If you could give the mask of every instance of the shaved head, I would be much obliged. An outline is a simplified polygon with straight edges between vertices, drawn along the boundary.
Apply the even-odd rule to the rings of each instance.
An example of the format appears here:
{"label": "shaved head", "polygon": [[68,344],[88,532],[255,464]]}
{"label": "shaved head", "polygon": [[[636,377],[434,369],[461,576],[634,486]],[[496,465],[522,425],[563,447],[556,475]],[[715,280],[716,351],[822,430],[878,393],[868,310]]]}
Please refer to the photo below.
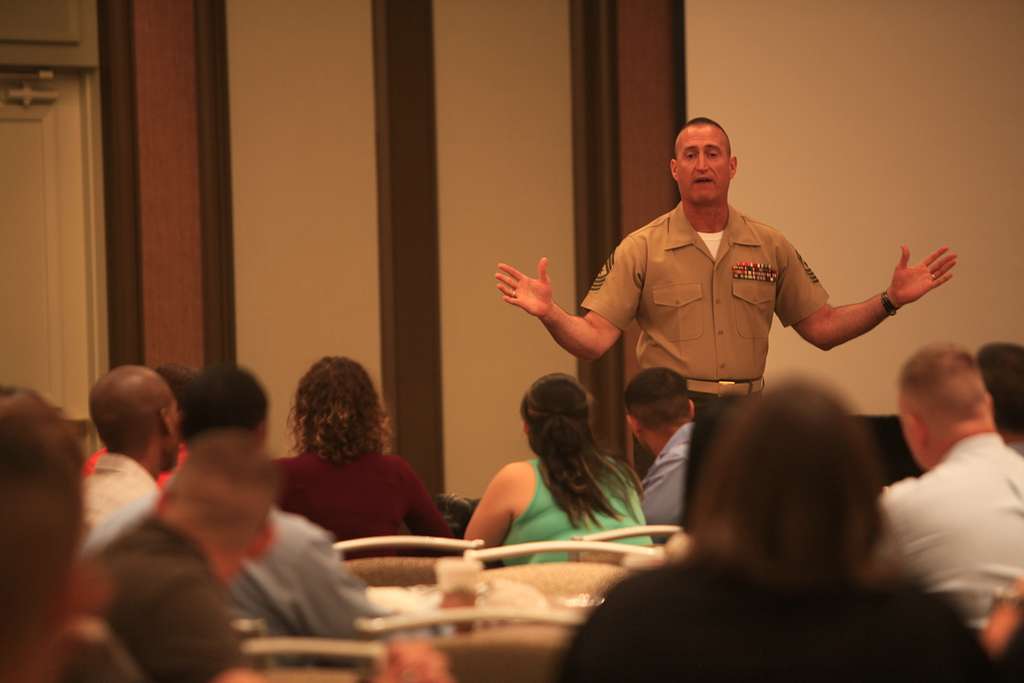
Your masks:
{"label": "shaved head", "polygon": [[164,428],[163,412],[176,405],[172,392],[163,378],[151,369],[141,366],[126,365],[115,368],[99,380],[90,392],[89,401],[90,416],[103,442],[111,452],[133,455],[144,449],[154,436],[159,436]]}
{"label": "shaved head", "polygon": [[990,400],[979,368],[972,354],[966,349],[950,344],[940,344],[926,347],[912,356],[903,367],[900,377],[900,388],[901,398],[915,408],[925,421],[947,424],[976,419],[991,411]]}
{"label": "shaved head", "polygon": [[682,140],[687,130],[694,127],[703,126],[711,127],[720,131],[725,143],[725,152],[727,156],[731,156],[731,142],[727,133],[719,123],[707,117],[694,117],[687,121],[679,131],[676,137],[674,147],[675,155],[679,158],[682,145]]}

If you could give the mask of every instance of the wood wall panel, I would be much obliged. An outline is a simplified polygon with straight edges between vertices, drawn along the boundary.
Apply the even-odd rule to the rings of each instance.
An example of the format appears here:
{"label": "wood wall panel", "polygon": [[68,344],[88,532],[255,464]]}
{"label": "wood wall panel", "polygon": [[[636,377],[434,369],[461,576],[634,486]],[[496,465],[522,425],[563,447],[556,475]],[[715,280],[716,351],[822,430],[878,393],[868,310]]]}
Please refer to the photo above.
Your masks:
{"label": "wood wall panel", "polygon": [[[674,34],[682,28],[676,24],[681,13],[681,0],[651,1],[645,2],[620,2],[618,6],[618,23],[619,157],[621,237],[671,209],[678,201],[678,192],[669,170],[674,138],[679,125],[677,108],[678,92],[685,91],[676,73],[681,69],[682,56]],[[639,370],[634,350],[640,330],[635,323],[625,332],[625,383]]]}
{"label": "wood wall panel", "polygon": [[392,417],[395,450],[408,459],[431,493],[444,490],[443,419],[441,400],[441,348],[438,241],[436,128],[435,123],[432,18],[430,0],[373,0],[373,26],[377,147],[380,263],[382,391]]}
{"label": "wood wall panel", "polygon": [[204,361],[197,128],[194,14],[192,2],[156,0],[134,0],[134,17],[138,142],[140,240],[145,362],[151,365],[172,362],[201,367]]}

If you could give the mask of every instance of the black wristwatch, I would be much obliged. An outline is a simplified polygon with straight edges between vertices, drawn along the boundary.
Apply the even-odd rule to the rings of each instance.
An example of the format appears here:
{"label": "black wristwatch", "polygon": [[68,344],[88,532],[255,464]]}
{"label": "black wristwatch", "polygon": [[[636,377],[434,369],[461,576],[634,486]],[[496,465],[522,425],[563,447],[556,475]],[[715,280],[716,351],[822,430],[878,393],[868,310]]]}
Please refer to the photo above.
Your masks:
{"label": "black wristwatch", "polygon": [[895,316],[898,309],[898,307],[894,305],[886,291],[883,291],[880,296],[882,305],[889,317],[890,316]]}

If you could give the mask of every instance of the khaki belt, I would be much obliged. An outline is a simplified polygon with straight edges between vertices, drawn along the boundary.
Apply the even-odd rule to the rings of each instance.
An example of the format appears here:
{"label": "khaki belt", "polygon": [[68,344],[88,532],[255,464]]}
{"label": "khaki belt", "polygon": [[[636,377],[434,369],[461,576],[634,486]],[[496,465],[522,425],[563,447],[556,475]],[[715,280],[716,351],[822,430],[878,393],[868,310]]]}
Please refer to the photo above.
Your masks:
{"label": "khaki belt", "polygon": [[718,395],[747,395],[761,392],[765,386],[763,378],[751,380],[706,380],[687,378],[687,384],[688,390],[694,392]]}

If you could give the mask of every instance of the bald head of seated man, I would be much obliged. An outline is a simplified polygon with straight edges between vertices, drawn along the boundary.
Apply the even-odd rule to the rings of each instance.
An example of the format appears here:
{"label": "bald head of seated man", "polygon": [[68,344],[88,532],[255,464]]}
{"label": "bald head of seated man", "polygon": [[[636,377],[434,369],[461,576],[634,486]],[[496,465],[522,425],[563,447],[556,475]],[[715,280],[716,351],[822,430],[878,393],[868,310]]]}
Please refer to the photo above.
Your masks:
{"label": "bald head of seated man", "polygon": [[174,465],[178,450],[180,417],[174,396],[164,379],[153,370],[140,366],[127,365],[115,368],[101,378],[91,390],[89,398],[90,416],[108,452],[98,459],[94,472],[85,483],[85,508],[87,525],[94,526],[125,505],[157,490],[156,479],[160,472]]}

